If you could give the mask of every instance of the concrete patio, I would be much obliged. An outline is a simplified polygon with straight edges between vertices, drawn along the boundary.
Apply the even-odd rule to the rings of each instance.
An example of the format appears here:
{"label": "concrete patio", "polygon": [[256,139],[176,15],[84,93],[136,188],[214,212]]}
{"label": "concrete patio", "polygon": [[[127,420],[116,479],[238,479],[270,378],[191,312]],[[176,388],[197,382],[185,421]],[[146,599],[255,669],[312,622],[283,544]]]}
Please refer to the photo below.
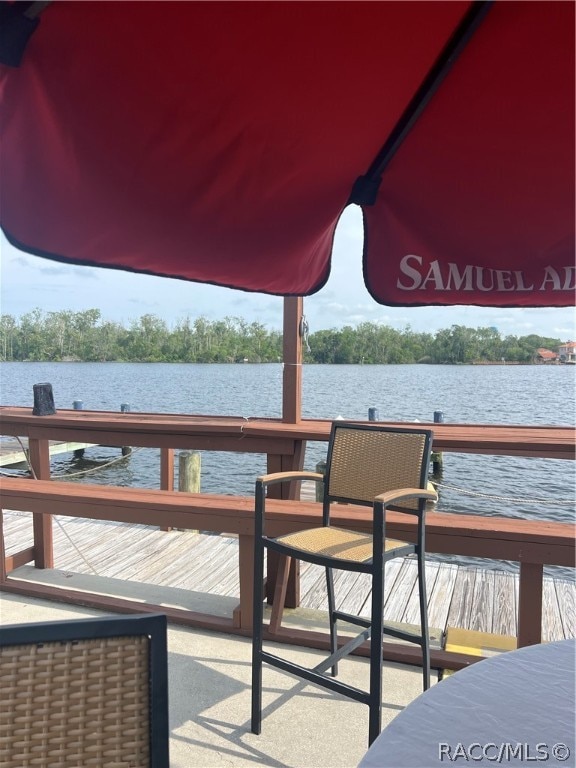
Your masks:
{"label": "concrete patio", "polygon": [[[170,625],[168,630],[171,768],[207,768],[211,766],[260,766],[306,768],[332,768],[356,766],[367,749],[368,707],[304,683],[267,666],[264,670],[264,716],[261,736],[250,733],[250,693],[251,647],[249,639]],[[80,618],[102,615],[98,610],[7,594],[0,594],[0,618],[1,625]],[[384,673],[384,726],[421,692],[421,673],[418,668],[386,663]],[[340,664],[340,678],[350,683],[367,686],[368,660],[353,658]],[[312,665],[319,652],[283,645],[281,652],[290,658]],[[304,621],[308,626],[321,618],[321,614],[308,610],[290,621]]]}

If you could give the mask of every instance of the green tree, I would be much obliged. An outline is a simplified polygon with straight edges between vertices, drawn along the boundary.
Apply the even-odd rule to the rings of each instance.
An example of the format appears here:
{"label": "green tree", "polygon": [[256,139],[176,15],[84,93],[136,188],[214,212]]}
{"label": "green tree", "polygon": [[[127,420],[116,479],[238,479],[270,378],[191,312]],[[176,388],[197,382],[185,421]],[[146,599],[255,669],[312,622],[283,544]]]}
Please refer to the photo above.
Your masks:
{"label": "green tree", "polygon": [[[59,360],[70,358],[89,361],[200,362],[278,362],[282,356],[282,334],[257,322],[248,323],[244,318],[226,317],[222,320],[210,321],[203,317],[181,319],[171,331],[164,320],[149,313],[131,322],[129,328],[101,319],[100,310],[93,309],[80,312],[62,311],[45,314],[38,308],[17,319],[10,315],[0,316],[0,360]],[[355,327],[349,326],[339,329],[320,330],[310,335],[309,346],[304,352],[305,362],[340,364],[372,364],[429,362],[455,364],[479,362],[532,362],[537,349],[543,347],[556,350],[561,340],[531,334],[525,337],[508,336],[503,339],[495,328],[471,328],[455,325],[434,334],[413,332],[409,326],[402,331],[381,324],[364,322]]]}
{"label": "green tree", "polygon": [[30,360],[43,361],[49,359],[47,352],[47,343],[48,339],[43,331],[43,314],[41,310],[37,308],[22,316],[20,323],[20,340],[19,359],[24,360]]}
{"label": "green tree", "polygon": [[0,353],[2,361],[10,361],[14,359],[14,347],[17,331],[17,324],[15,318],[11,315],[2,315],[0,318]]}

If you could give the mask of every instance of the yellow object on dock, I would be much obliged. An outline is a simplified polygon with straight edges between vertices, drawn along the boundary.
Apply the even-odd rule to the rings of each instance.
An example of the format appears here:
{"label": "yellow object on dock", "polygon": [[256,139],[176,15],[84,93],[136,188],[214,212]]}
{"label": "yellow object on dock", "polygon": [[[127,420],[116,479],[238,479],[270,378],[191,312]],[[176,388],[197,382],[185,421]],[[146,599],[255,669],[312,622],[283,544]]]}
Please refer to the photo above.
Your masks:
{"label": "yellow object on dock", "polygon": [[[484,657],[493,656],[504,651],[515,650],[517,646],[517,639],[514,637],[460,628],[448,627],[446,633],[444,650]],[[445,677],[453,674],[453,670],[444,669],[441,676]]]}

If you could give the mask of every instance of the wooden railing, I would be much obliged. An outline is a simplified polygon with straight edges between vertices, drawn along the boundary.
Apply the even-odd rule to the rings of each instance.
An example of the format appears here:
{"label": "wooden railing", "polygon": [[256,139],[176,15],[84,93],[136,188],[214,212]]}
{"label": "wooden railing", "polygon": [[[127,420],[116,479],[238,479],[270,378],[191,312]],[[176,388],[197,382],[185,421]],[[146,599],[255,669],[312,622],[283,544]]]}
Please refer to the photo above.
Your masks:
{"label": "wooden railing", "polygon": [[[309,420],[289,425],[278,420],[172,414],[121,413],[77,411],[60,411],[53,416],[36,417],[26,408],[1,407],[0,412],[0,433],[28,438],[30,459],[36,478],[43,480],[50,479],[49,440],[78,441],[114,446],[155,447],[161,449],[161,489],[170,493],[173,489],[173,450],[178,449],[263,453],[267,455],[267,472],[302,469],[306,441],[328,441],[331,422],[320,420]],[[443,515],[447,520],[438,527],[431,522],[427,543],[428,551],[512,560],[520,562],[519,625],[519,645],[540,642],[543,568],[546,564],[574,566],[574,540],[572,527],[566,524],[541,521],[517,521],[498,518],[469,517],[464,530],[452,516]],[[574,428],[492,425],[433,424],[434,450],[455,452],[574,459],[576,442]],[[53,568],[51,515],[45,512],[34,512],[34,562],[38,568]],[[299,599],[298,572],[293,570],[287,605],[297,606]],[[278,486],[274,489],[279,499],[295,499],[299,492],[299,488]],[[271,562],[268,577],[269,589],[273,590],[276,564]],[[166,518],[159,513],[155,524],[166,525]],[[246,500],[238,500],[240,508],[246,507]],[[74,486],[69,486],[70,496],[74,496]]]}

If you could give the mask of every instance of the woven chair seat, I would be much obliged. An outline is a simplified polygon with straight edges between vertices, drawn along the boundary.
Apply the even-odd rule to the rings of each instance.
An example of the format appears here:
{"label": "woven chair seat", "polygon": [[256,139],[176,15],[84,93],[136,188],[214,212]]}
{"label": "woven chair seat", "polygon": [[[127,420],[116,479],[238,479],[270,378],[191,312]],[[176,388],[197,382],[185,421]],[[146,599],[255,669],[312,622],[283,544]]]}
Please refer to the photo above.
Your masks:
{"label": "woven chair seat", "polygon": [[[278,542],[306,553],[320,555],[353,562],[368,562],[372,559],[373,551],[372,536],[332,526],[308,529],[277,537]],[[387,552],[406,546],[406,542],[393,539],[385,539],[384,552]]]}

